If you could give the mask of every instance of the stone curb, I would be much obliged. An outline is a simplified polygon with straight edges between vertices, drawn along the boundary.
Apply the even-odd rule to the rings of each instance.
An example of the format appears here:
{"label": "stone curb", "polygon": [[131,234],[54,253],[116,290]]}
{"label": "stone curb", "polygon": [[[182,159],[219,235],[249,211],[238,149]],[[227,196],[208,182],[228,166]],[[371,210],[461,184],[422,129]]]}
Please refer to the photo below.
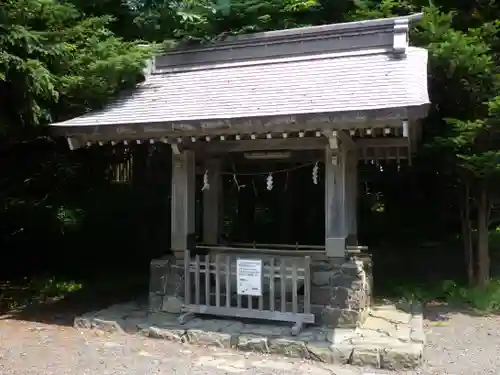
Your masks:
{"label": "stone curb", "polygon": [[124,318],[117,316],[115,320],[98,318],[94,313],[74,318],[74,328],[93,329],[113,333],[125,333],[138,334],[146,337],[196,345],[211,346],[248,352],[255,352],[269,354],[275,354],[318,361],[330,364],[348,364],[393,370],[413,369],[421,366],[424,343],[423,322],[421,309],[415,308],[411,313],[410,341],[387,347],[365,343],[356,345],[348,342],[333,343],[326,341],[314,341],[309,338],[272,336],[234,332],[219,332],[196,328],[186,329],[178,326],[164,327],[159,327],[152,324],[127,322]]}

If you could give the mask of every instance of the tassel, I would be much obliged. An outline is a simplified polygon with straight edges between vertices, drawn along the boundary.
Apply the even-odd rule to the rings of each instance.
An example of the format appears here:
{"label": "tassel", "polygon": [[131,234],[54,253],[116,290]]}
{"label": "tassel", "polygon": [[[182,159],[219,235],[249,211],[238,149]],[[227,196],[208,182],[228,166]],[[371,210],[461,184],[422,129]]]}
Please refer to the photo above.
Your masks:
{"label": "tassel", "polygon": [[210,189],[210,185],[208,179],[208,170],[205,170],[205,172],[203,176],[203,185],[201,190],[203,191],[208,190]]}
{"label": "tassel", "polygon": [[273,188],[273,178],[271,173],[270,172],[266,180],[266,187],[268,191],[271,191]]}
{"label": "tassel", "polygon": [[312,172],[312,176],[313,184],[316,185],[318,184],[318,171],[319,169],[318,162],[316,162],[313,168]]}

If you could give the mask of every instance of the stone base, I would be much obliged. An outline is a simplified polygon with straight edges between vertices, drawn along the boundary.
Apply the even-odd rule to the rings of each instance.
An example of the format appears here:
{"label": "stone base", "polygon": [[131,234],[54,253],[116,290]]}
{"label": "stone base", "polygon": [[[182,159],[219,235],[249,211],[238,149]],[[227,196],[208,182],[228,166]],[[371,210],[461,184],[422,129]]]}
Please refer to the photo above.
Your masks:
{"label": "stone base", "polygon": [[[372,283],[371,260],[368,255],[357,254],[348,258],[330,258],[320,261],[313,261],[311,268],[312,281],[311,290],[311,304],[316,317],[316,323],[332,328],[354,328],[363,323],[368,315],[372,300]],[[149,311],[154,312],[180,313],[183,302],[184,290],[184,268],[181,260],[179,264],[174,256],[168,256],[152,260],[150,266]]]}
{"label": "stone base", "polygon": [[149,302],[149,312],[157,312],[180,313],[183,302],[184,290],[184,270],[182,265],[178,264],[175,256],[171,255],[161,258],[152,260],[150,264]]}
{"label": "stone base", "polygon": [[153,338],[185,343],[237,349],[243,351],[278,354],[336,364],[348,364],[396,370],[415,368],[421,365],[424,342],[422,315],[420,311],[405,312],[392,305],[387,305],[374,307],[361,327],[349,329],[320,327],[305,327],[298,336],[290,337],[290,325],[280,323],[258,324],[232,320],[195,318],[183,325],[178,325],[178,314],[160,313],[148,313],[147,308],[136,303],[121,304],[76,318],[73,325],[77,328],[85,328],[111,332],[127,332]]}
{"label": "stone base", "polygon": [[372,290],[373,286],[370,255],[358,255],[347,258],[330,258],[326,260],[313,262],[312,270],[311,303],[316,306],[318,311],[317,320],[321,324],[333,328],[355,328],[362,324],[367,318],[372,301]]}

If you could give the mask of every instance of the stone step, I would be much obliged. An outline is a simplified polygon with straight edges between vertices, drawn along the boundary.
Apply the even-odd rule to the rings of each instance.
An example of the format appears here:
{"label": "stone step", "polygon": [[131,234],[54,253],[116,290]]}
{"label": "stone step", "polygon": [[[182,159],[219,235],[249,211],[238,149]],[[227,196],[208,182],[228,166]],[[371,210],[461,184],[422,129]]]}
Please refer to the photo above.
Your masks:
{"label": "stone step", "polygon": [[103,310],[75,318],[74,324],[75,328],[86,328],[112,332],[123,332],[142,335],[153,338],[193,344],[264,353],[276,354],[319,361],[334,364],[348,364],[395,370],[415,368],[421,366],[424,341],[422,315],[418,313],[413,314],[401,311],[391,307],[375,308],[362,327],[352,329],[342,328],[330,329],[322,327],[306,327],[296,336],[290,336],[290,324],[275,322],[271,324],[240,321],[233,319],[195,318],[183,325],[179,325],[176,314],[158,313],[148,313],[146,307],[133,303],[115,305]]}

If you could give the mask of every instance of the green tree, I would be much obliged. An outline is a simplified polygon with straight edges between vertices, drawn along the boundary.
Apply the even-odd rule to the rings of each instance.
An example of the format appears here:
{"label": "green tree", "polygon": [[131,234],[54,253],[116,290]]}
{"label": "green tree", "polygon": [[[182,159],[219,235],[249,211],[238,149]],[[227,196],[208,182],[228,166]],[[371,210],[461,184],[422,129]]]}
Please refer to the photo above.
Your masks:
{"label": "green tree", "polygon": [[[454,194],[462,213],[462,232],[469,282],[475,282],[483,286],[488,283],[490,276],[488,233],[493,191],[493,181],[498,177],[497,172],[500,160],[497,152],[500,142],[498,123],[498,101],[496,97],[499,85],[496,53],[493,48],[498,30],[498,22],[486,22],[477,27],[462,31],[452,28],[454,13],[442,14],[439,22],[434,16],[432,23],[424,24],[421,37],[429,41],[428,46],[430,53],[432,92],[434,112],[431,116],[432,124],[439,127],[433,140],[435,151],[440,152],[443,165],[450,181],[449,188]],[[475,220],[470,217],[472,212],[477,212]]]}
{"label": "green tree", "polygon": [[[2,224],[0,231],[0,241],[30,241],[30,237],[53,238],[50,247],[54,246],[61,227],[72,221],[81,208],[74,204],[74,191],[84,191],[87,185],[79,155],[68,154],[67,147],[59,148],[57,143],[46,137],[45,124],[79,115],[104,104],[119,90],[132,86],[142,79],[142,70],[152,53],[152,49],[140,46],[135,42],[125,42],[110,31],[109,26],[113,20],[112,16],[86,17],[74,6],[55,0],[4,0],[0,8],[0,107],[0,151],[2,158],[0,181],[0,216]],[[94,160],[93,170],[100,170]],[[38,232],[36,228],[47,228]],[[56,233],[51,237],[51,231]]]}
{"label": "green tree", "polygon": [[0,10],[0,94],[3,98],[0,110],[0,120],[3,132],[15,131],[82,113],[105,102],[108,98],[122,88],[135,84],[140,78],[142,70],[152,51],[116,37],[107,27],[112,20],[111,16],[86,18],[73,6],[53,0],[6,0]]}

